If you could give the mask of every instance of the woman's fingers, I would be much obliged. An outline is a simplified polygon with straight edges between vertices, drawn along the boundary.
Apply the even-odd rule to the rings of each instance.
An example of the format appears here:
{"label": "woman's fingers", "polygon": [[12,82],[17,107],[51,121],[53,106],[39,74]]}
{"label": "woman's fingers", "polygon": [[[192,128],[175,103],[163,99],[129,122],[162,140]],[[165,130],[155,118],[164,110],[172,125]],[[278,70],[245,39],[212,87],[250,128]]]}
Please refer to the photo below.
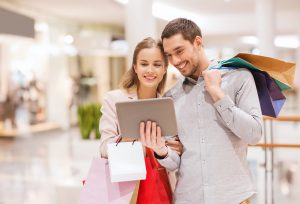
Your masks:
{"label": "woman's fingers", "polygon": [[156,123],[156,122],[147,121],[146,123],[142,122],[140,124],[140,138],[143,145],[153,149],[161,148],[161,147],[165,146],[165,141],[163,137],[161,135],[161,129]]}
{"label": "woman's fingers", "polygon": [[145,141],[146,143],[145,136],[145,124],[146,123],[142,122],[140,124],[140,138],[143,145],[147,145],[146,144]]}
{"label": "woman's fingers", "polygon": [[157,142],[157,145],[160,147],[165,146],[165,140],[162,138],[161,133],[161,129],[158,125],[157,127],[157,140],[156,138]]}
{"label": "woman's fingers", "polygon": [[155,122],[152,122],[151,137],[151,141],[152,147],[156,147],[157,143],[157,133],[156,129],[157,131],[157,126]]}
{"label": "woman's fingers", "polygon": [[147,121],[146,126],[146,130],[145,135],[146,145],[150,147],[151,145],[151,121]]}

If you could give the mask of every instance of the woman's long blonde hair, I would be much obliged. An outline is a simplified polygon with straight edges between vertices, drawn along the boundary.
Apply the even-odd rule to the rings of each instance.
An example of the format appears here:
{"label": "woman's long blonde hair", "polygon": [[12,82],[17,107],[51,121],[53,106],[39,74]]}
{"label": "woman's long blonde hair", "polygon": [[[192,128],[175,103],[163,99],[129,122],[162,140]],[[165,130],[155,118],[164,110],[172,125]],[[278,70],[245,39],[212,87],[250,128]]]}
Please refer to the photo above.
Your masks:
{"label": "woman's long blonde hair", "polygon": [[[120,83],[120,87],[128,91],[128,92],[133,89],[138,89],[140,83],[136,73],[134,69],[134,67],[137,63],[137,57],[141,50],[155,47],[159,49],[163,58],[163,63],[166,70],[168,66],[168,60],[163,50],[163,46],[161,42],[162,41],[155,41],[153,38],[149,37],[143,40],[137,44],[134,51],[132,63],[131,67],[123,76]],[[167,72],[166,72],[163,77],[162,81],[159,84],[157,88],[157,92],[161,94],[163,93],[167,77]]]}

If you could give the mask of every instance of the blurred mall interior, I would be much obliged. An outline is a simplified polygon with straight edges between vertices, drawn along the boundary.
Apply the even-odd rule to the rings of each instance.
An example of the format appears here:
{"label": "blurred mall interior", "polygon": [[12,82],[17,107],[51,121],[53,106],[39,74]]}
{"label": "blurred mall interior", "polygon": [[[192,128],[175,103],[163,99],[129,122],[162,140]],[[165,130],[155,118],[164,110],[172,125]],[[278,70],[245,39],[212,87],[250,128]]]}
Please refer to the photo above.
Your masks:
{"label": "blurred mall interior", "polygon": [[[0,0],[0,204],[71,204],[76,203],[91,161],[93,157],[99,157],[99,133],[97,129],[100,112],[89,116],[84,115],[86,109],[100,110],[103,93],[118,87],[119,80],[131,62],[132,50],[137,42],[148,36],[159,38],[162,30],[169,20],[179,17],[186,17],[196,22],[202,28],[205,49],[210,59],[227,59],[241,52],[266,55],[287,61],[297,63],[293,89],[284,93],[287,99],[278,120],[264,119],[265,128],[264,137],[258,146],[249,146],[248,161],[259,193],[251,199],[253,204],[300,204],[300,70],[300,0],[58,0]],[[171,87],[180,74],[171,65],[168,69],[167,88]],[[96,118],[87,133],[84,124],[78,125],[83,116]]]}

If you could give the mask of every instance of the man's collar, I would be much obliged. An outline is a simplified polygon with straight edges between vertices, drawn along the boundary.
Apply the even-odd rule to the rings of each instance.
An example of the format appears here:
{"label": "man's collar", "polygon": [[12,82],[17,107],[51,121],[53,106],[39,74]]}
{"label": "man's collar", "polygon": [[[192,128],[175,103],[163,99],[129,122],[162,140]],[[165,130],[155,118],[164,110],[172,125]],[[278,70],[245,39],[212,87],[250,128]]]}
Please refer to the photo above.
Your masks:
{"label": "man's collar", "polygon": [[183,80],[183,84],[187,84],[196,85],[197,83],[197,81],[190,77],[185,77],[184,82]]}
{"label": "man's collar", "polygon": [[[184,84],[188,85],[188,84],[192,85],[196,85],[198,81],[199,82],[203,80],[202,74],[201,77],[200,75],[197,81],[194,79],[190,77],[185,77],[183,81],[183,85],[186,85]],[[218,64],[218,61],[216,60],[211,60],[209,65],[207,69],[209,69],[209,68],[214,66]]]}

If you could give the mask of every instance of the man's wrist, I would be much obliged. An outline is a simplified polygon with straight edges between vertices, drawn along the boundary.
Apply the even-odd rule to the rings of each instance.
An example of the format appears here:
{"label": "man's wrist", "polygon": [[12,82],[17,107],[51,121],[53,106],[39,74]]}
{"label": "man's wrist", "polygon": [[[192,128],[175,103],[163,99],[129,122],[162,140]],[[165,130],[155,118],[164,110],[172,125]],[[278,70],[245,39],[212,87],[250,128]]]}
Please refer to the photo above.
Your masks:
{"label": "man's wrist", "polygon": [[225,97],[225,95],[221,88],[220,87],[212,86],[213,87],[208,87],[207,92],[208,90],[208,92],[212,98],[214,102],[216,102],[220,100],[224,97]]}

